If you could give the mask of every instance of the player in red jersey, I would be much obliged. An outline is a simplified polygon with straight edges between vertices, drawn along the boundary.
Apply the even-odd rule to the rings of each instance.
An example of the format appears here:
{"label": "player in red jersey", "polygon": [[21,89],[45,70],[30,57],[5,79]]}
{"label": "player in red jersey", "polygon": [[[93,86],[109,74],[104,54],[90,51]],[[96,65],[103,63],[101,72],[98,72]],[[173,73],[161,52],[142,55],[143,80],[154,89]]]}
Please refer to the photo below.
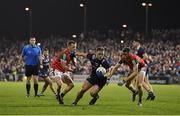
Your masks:
{"label": "player in red jersey", "polygon": [[[57,54],[55,58],[52,62],[51,67],[52,69],[51,74],[51,78],[53,78],[57,84],[58,85],[57,90],[57,100],[58,100],[60,104],[64,104],[63,99],[62,99],[74,86],[73,80],[71,78],[69,73],[74,71],[74,70],[70,65],[70,63],[75,61],[76,55],[75,57],[76,46],[76,42],[71,40],[67,44],[67,48],[61,51]],[[63,92],[60,94],[61,90],[60,92],[61,88],[62,82],[66,84],[67,85]]]}
{"label": "player in red jersey", "polygon": [[[135,101],[135,97],[138,93],[139,94],[139,98],[138,105],[141,106],[142,106],[142,97],[143,95],[142,84],[144,80],[144,75],[145,77],[147,67],[145,63],[141,58],[134,54],[130,53],[130,48],[125,48],[123,51],[122,57],[109,74],[104,75],[107,76],[109,78],[114,74],[121,65],[122,64],[128,65],[131,70],[132,73],[125,79],[124,80],[126,83],[126,87],[133,92],[133,101]],[[132,81],[136,76],[138,76],[137,81],[137,85],[138,91],[135,89],[131,83]]]}
{"label": "player in red jersey", "polygon": [[[141,47],[140,43],[140,39],[138,38],[136,38],[133,40],[132,47],[134,51],[134,55],[135,54],[142,58],[145,62],[147,65],[147,60],[150,60],[147,54],[144,49],[144,48]],[[148,94],[147,100],[151,99],[149,100],[154,100],[155,98],[155,97],[152,86],[151,85],[148,78],[148,69],[143,83],[143,86],[148,93]]]}

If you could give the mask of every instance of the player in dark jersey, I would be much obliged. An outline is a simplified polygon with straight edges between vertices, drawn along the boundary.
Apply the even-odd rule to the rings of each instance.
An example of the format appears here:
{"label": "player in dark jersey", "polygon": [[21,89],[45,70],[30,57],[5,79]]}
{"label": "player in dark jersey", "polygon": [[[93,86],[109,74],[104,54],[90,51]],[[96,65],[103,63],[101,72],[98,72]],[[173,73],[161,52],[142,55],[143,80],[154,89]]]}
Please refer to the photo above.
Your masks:
{"label": "player in dark jersey", "polygon": [[[133,40],[132,47],[134,51],[134,54],[138,55],[138,56],[144,60],[147,65],[147,60],[149,59],[148,56],[145,51],[141,46],[140,43],[140,39],[138,38],[136,38]],[[155,98],[155,96],[153,92],[153,89],[149,81],[148,76],[148,69],[146,75],[144,79],[143,86],[148,93],[148,94],[147,100],[151,99],[149,100],[154,100]]]}
{"label": "player in dark jersey", "polygon": [[42,58],[42,67],[40,67],[39,73],[39,77],[42,77],[43,78],[45,82],[41,92],[40,91],[39,96],[44,96],[44,94],[43,94],[46,89],[47,89],[48,85],[49,85],[53,93],[56,95],[56,92],[54,90],[51,79],[49,77],[49,70],[50,66],[49,68],[50,63],[49,52],[47,48],[46,47],[43,51]]}
{"label": "player in dark jersey", "polygon": [[110,66],[106,59],[104,57],[104,48],[102,47],[98,47],[96,50],[96,54],[87,53],[89,54],[83,53],[77,53],[78,56],[82,56],[85,57],[90,60],[90,61],[92,65],[92,71],[90,75],[84,82],[81,89],[78,93],[73,103],[71,104],[74,106],[76,106],[79,100],[83,97],[84,93],[92,87],[92,90],[90,91],[90,95],[93,97],[89,103],[89,105],[94,105],[96,101],[99,97],[99,95],[98,94],[105,84],[106,84],[107,78],[102,75],[102,77],[99,77],[96,73],[96,69],[101,66],[105,68],[107,71]]}
{"label": "player in dark jersey", "polygon": [[[58,85],[57,90],[57,99],[59,103],[60,104],[64,104],[63,100],[62,98],[74,87],[74,83],[70,75],[70,72],[73,72],[75,68],[76,67],[71,67],[71,62],[75,62],[76,55],[75,57],[76,45],[77,45],[76,42],[71,40],[72,41],[67,42],[67,48],[59,52],[58,53],[52,62],[51,65],[52,70],[50,75],[57,84]],[[67,85],[62,93],[60,95],[61,90],[62,82],[66,84]]]}
{"label": "player in dark jersey", "polygon": [[[142,106],[142,98],[143,94],[142,85],[146,71],[147,68],[145,63],[141,58],[134,54],[130,53],[130,48],[125,48],[123,51],[122,57],[121,58],[117,64],[115,66],[110,73],[111,74],[104,75],[110,78],[117,70],[121,65],[122,64],[128,65],[131,70],[132,73],[125,79],[124,80],[126,83],[126,87],[133,92],[133,101],[135,101],[135,97],[138,93],[139,94],[139,98],[138,103],[139,106]],[[135,89],[131,83],[134,78],[136,78],[136,76],[138,76],[137,81],[137,85],[138,91]]]}

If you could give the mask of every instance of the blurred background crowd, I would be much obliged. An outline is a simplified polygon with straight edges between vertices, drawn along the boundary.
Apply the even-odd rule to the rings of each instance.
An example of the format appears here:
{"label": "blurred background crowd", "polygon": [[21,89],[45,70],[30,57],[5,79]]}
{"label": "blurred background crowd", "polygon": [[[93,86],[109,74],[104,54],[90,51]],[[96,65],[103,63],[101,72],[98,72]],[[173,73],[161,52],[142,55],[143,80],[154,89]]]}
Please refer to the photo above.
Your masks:
{"label": "blurred background crowd", "polygon": [[[84,52],[95,52],[96,46],[103,46],[106,50],[105,54],[107,58],[111,65],[114,65],[118,61],[120,53],[121,53],[123,48],[126,47],[132,46],[132,41],[134,37],[138,37],[142,39],[141,45],[152,59],[151,63],[152,62],[159,62],[159,63],[150,67],[149,71],[149,75],[158,77],[159,76],[165,76],[170,78],[176,84],[180,79],[180,30],[176,29],[172,29],[168,30],[164,29],[160,30],[152,29],[147,38],[143,34],[136,32],[131,31],[133,30],[125,30],[120,32],[119,30],[107,30],[102,32],[95,30],[88,32],[86,36],[82,34],[76,37],[64,37],[59,35],[57,36],[51,36],[47,38],[37,38],[37,43],[41,43],[41,48],[48,48],[50,52],[50,57],[53,58],[57,52],[66,47],[66,42],[73,39],[78,43],[77,51]],[[24,67],[20,59],[22,49],[25,44],[28,44],[28,39],[20,39],[1,37],[0,48],[0,80],[5,81],[22,81],[24,76]],[[89,74],[91,70],[91,66],[90,62],[86,59],[78,58],[78,65],[76,74],[85,75]],[[128,67],[124,66],[120,68],[118,73],[123,74],[128,71]]]}

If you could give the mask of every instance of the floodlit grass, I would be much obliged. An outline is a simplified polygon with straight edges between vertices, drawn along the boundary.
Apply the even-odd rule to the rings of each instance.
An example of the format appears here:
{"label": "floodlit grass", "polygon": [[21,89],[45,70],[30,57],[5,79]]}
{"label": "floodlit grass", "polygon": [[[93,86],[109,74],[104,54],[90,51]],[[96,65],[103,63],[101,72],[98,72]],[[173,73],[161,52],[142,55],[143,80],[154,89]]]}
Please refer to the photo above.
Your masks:
{"label": "floodlit grass", "polygon": [[[110,84],[104,87],[100,94],[100,98],[93,107],[88,105],[91,98],[88,91],[80,101],[76,107],[71,106],[72,101],[76,98],[77,92],[81,87],[82,83],[77,83],[76,85],[70,93],[66,95],[64,99],[65,105],[59,105],[56,100],[54,96],[48,87],[44,97],[35,98],[33,97],[34,93],[33,88],[33,83],[31,86],[31,98],[25,98],[26,93],[25,84],[24,82],[15,82],[17,83],[9,82],[0,82],[0,114],[9,114],[22,115],[20,114],[29,115],[40,115],[38,114],[46,115],[50,114],[53,115],[70,115],[72,114],[76,115],[80,114],[89,115],[139,115],[137,114],[144,115],[169,115],[171,114],[176,115],[180,114],[180,85],[154,85],[153,87],[156,94],[156,98],[155,101],[146,101],[145,99],[147,96],[146,92],[144,93],[143,106],[138,108],[137,102],[131,102],[131,93],[124,87],[120,87],[115,84]],[[40,91],[43,84],[41,81],[39,88]]]}

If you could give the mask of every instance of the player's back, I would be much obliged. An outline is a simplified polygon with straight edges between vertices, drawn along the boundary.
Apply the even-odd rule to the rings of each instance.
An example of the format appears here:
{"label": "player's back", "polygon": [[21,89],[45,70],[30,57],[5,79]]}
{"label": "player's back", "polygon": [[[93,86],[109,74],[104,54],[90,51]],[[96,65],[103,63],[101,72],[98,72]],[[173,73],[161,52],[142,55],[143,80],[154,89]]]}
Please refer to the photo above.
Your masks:
{"label": "player's back", "polygon": [[144,63],[143,59],[136,55],[131,53],[129,58],[127,60],[127,58],[123,56],[122,59],[122,63],[123,63],[129,66],[131,70],[132,68],[133,70],[134,63],[133,63],[135,59],[137,61],[139,65],[138,64],[138,68],[141,68],[145,66],[145,61]]}
{"label": "player's back", "polygon": [[144,48],[140,47],[136,49],[134,53],[135,54],[141,58],[143,58],[143,56],[145,53],[145,52]]}

